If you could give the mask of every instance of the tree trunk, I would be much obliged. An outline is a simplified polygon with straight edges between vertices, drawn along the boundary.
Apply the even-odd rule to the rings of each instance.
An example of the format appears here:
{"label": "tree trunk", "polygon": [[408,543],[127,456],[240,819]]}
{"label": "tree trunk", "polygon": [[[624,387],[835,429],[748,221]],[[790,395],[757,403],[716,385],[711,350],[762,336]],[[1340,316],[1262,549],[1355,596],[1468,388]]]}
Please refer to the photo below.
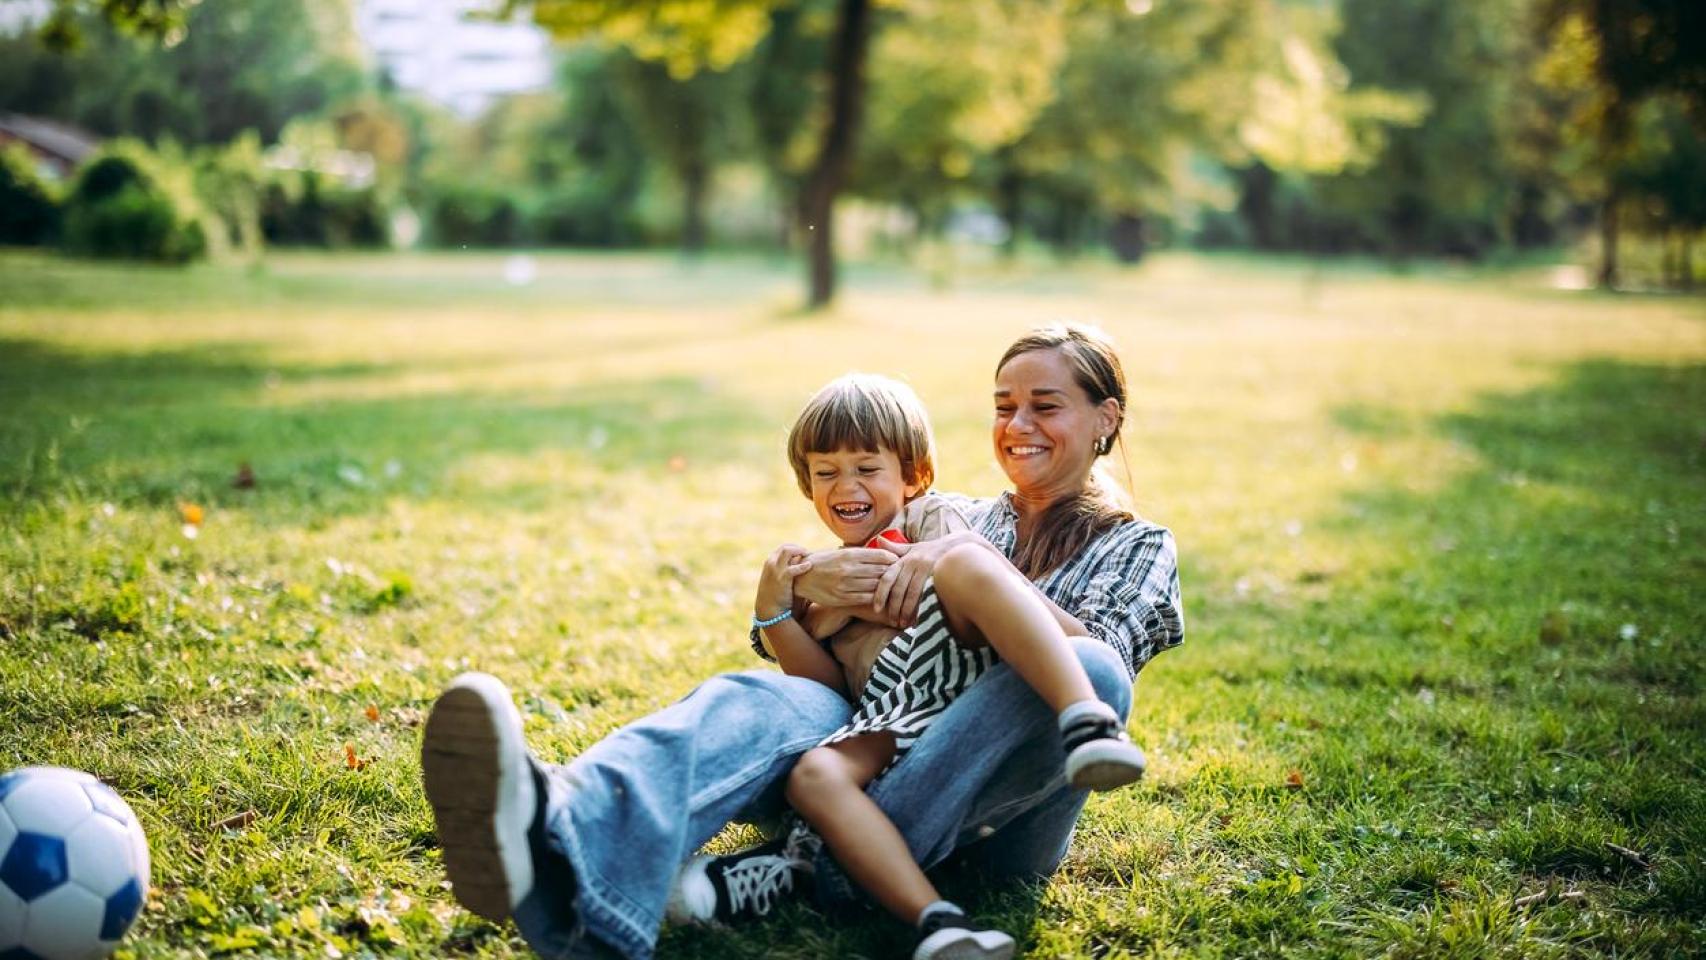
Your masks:
{"label": "tree trunk", "polygon": [[709,172],[707,163],[697,159],[685,165],[680,172],[683,185],[683,222],[681,242],[683,254],[692,257],[702,254],[706,241],[706,225],[705,208],[709,190]]}
{"label": "tree trunk", "polygon": [[1238,212],[1246,225],[1252,245],[1258,250],[1271,251],[1280,247],[1276,226],[1276,196],[1277,178],[1271,168],[1258,161],[1240,174],[1241,195],[1238,204]]}
{"label": "tree trunk", "polygon": [[808,308],[820,308],[832,302],[836,286],[836,267],[834,255],[833,220],[835,200],[845,183],[856,145],[865,92],[865,69],[870,33],[870,0],[840,0],[837,24],[831,54],[830,117],[820,151],[801,194],[801,231],[807,241],[809,283]]}
{"label": "tree trunk", "polygon": [[1598,285],[1605,289],[1614,289],[1617,283],[1618,273],[1617,253],[1618,237],[1617,207],[1618,199],[1617,192],[1613,190],[1607,196],[1602,204],[1600,225],[1601,241],[1601,261],[1598,277]]}
{"label": "tree trunk", "polygon": [[999,214],[1006,226],[1008,232],[1001,245],[1001,254],[1003,259],[1010,262],[1015,259],[1018,251],[1023,209],[1024,180],[1016,164],[1011,162],[1011,148],[1005,148],[1000,152],[1001,170],[996,186]]}
{"label": "tree trunk", "polygon": [[1680,269],[1681,289],[1685,291],[1692,291],[1693,286],[1692,248],[1693,230],[1685,227],[1682,232],[1680,254]]}
{"label": "tree trunk", "polygon": [[1117,259],[1124,264],[1134,264],[1140,262],[1147,250],[1146,226],[1143,216],[1134,213],[1126,212],[1117,215],[1108,232],[1108,241]]}

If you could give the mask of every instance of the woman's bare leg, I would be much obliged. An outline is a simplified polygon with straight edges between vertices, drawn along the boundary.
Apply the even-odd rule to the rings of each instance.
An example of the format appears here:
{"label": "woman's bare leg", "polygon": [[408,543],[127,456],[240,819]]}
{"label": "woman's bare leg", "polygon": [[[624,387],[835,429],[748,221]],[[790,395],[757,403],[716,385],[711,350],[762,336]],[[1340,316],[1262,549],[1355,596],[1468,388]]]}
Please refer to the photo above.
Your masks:
{"label": "woman's bare leg", "polygon": [[872,733],[812,749],[800,758],[789,778],[786,795],[793,808],[816,829],[847,874],[885,908],[909,925],[917,921],[922,910],[941,898],[917,864],[898,829],[864,791],[866,786],[887,766],[896,749],[892,733]]}
{"label": "woman's bare leg", "polygon": [[954,636],[965,646],[993,645],[1003,661],[1009,664],[1057,714],[1073,703],[1096,699],[1089,680],[1072,649],[1056,615],[1030,585],[999,560],[980,547],[956,547],[939,560],[933,574],[936,593]]}

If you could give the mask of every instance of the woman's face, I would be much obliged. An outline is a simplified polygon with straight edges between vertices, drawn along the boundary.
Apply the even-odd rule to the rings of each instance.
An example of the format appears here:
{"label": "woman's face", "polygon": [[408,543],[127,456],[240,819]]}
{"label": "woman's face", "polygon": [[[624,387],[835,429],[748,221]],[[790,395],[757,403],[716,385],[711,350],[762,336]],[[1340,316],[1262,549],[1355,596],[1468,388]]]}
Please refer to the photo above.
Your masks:
{"label": "woman's face", "polygon": [[1058,348],[1026,352],[1013,358],[997,372],[994,397],[993,438],[996,458],[1021,498],[1044,503],[1081,491],[1086,485],[1095,456],[1094,447],[1098,438],[1111,434],[1117,425],[1118,402],[1111,397],[1096,405],[1076,381],[1069,361]]}

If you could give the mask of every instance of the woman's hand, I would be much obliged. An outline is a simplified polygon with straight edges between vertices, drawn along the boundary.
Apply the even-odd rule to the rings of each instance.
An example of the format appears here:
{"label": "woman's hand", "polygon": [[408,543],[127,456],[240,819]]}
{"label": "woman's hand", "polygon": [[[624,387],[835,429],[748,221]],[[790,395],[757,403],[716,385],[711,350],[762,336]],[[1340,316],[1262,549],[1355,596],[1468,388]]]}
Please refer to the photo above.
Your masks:
{"label": "woman's hand", "polygon": [[783,544],[774,551],[766,561],[761,574],[754,606],[755,615],[761,619],[770,619],[795,606],[795,579],[813,568],[812,560],[803,547],[791,544]]}
{"label": "woman's hand", "polygon": [[843,548],[813,553],[804,558],[809,568],[792,581],[793,597],[828,607],[870,608],[879,580],[898,560],[895,554],[883,549],[859,548]]}
{"label": "woman's hand", "polygon": [[884,572],[873,593],[871,605],[876,613],[875,619],[902,628],[914,625],[923,587],[933,572],[937,562],[952,549],[967,543],[989,545],[976,533],[963,531],[933,540],[904,544],[883,541],[882,548],[896,555],[897,561]]}

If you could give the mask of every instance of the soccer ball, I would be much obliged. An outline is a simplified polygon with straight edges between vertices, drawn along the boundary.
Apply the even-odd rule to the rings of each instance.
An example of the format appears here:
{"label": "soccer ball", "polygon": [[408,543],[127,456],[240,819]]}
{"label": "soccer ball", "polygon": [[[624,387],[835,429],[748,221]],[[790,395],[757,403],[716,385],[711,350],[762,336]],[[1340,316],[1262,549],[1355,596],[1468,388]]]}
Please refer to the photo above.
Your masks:
{"label": "soccer ball", "polygon": [[148,889],[149,859],[144,833],[132,811],[115,792],[88,774],[63,768],[27,767],[0,776],[0,960],[93,960],[111,953],[138,914]]}

